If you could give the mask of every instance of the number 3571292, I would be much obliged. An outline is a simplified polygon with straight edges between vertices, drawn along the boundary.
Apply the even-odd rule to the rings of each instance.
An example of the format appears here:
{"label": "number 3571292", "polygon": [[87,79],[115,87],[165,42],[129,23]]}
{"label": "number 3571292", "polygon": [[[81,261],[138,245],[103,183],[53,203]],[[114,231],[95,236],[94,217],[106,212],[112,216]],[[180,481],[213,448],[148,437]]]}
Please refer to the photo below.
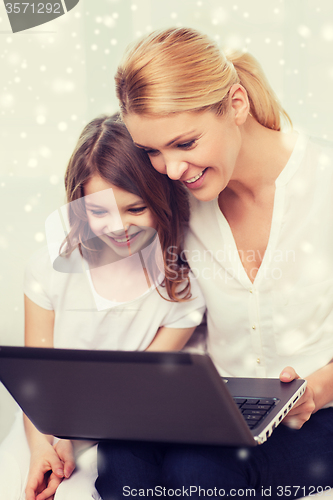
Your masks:
{"label": "number 3571292", "polygon": [[5,6],[7,13],[12,14],[12,13],[17,14],[33,13],[34,14],[46,14],[44,13],[51,14],[49,13],[58,14],[62,14],[60,9],[61,5],[60,3],[56,3],[52,4],[53,3],[30,2],[24,3],[26,2],[6,2]]}

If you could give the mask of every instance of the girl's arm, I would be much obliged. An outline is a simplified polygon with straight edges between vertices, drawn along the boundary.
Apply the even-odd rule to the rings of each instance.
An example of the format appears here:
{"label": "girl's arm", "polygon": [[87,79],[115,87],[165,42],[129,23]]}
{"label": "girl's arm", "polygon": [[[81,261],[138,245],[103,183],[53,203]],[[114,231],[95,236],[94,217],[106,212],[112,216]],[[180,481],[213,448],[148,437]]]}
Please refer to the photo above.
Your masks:
{"label": "girl's arm", "polygon": [[[25,429],[31,453],[30,469],[26,489],[26,500],[44,500],[52,496],[60,483],[64,477],[69,477],[75,468],[75,464],[73,456],[72,446],[70,441],[62,440],[53,449],[53,436],[45,435],[39,432],[24,414],[24,421]],[[45,309],[39,306],[25,296],[25,342],[26,346],[35,347],[53,347],[54,311]]]}
{"label": "girl's arm", "polygon": [[186,328],[178,328],[160,327],[156,335],[151,343],[146,350],[151,351],[177,351],[182,349],[190,338],[192,334],[196,327]]}

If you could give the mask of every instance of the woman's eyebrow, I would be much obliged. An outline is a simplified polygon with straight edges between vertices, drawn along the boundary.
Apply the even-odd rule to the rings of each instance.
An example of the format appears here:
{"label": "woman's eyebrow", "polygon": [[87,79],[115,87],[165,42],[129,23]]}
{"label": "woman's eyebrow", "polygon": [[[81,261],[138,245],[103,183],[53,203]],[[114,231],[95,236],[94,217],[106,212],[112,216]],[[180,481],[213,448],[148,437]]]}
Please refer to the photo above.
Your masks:
{"label": "woman's eyebrow", "polygon": [[141,200],[138,200],[134,202],[130,203],[124,207],[125,210],[129,208],[131,208],[137,206],[143,205],[146,203],[142,200],[144,199],[139,199]]}
{"label": "woman's eyebrow", "polygon": [[166,147],[170,146],[181,139],[182,139],[193,134],[195,131],[196,130],[192,130],[182,134],[176,137],[166,144]]}
{"label": "woman's eyebrow", "polygon": [[[180,135],[176,137],[170,141],[166,144],[165,143],[165,147],[169,147],[170,146],[176,142],[183,138],[191,135],[196,132],[193,130],[188,132],[187,132]],[[155,148],[150,148],[146,146],[144,146],[135,142],[134,143],[135,145],[140,148],[145,149],[153,149]]]}

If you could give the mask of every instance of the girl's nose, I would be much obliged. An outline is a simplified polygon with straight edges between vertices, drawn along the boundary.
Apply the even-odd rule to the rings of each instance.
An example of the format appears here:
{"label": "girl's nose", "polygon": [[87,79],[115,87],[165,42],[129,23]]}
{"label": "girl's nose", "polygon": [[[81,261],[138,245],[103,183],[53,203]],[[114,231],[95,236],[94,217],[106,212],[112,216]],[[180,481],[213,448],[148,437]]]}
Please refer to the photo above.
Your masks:
{"label": "girl's nose", "polygon": [[179,180],[186,171],[188,168],[188,163],[183,161],[171,160],[166,160],[165,163],[166,168],[166,172],[169,178],[173,180]]}
{"label": "girl's nose", "polygon": [[117,231],[123,230],[123,223],[119,213],[118,214],[114,214],[108,217],[108,219],[104,222],[106,222],[105,227],[105,233],[109,233]]}

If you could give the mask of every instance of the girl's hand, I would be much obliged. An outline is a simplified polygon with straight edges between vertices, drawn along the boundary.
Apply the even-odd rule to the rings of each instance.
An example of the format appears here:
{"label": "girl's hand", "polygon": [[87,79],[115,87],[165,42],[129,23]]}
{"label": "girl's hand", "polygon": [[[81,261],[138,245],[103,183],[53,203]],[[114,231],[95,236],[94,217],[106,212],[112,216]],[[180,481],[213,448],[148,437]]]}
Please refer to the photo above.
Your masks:
{"label": "girl's hand", "polygon": [[[311,416],[315,411],[316,406],[314,399],[314,390],[308,382],[305,392],[292,409],[283,420],[282,422],[290,428],[299,429],[302,427],[305,422],[309,420]],[[280,375],[280,380],[284,382],[291,382],[292,380],[300,378],[293,368],[287,366]]]}
{"label": "girl's hand", "polygon": [[73,448],[71,442],[67,440],[61,440],[56,443],[55,447],[48,443],[40,447],[35,449],[31,457],[31,462],[26,489],[26,500],[51,500],[63,478],[69,478],[75,468],[75,463],[73,453]]}

